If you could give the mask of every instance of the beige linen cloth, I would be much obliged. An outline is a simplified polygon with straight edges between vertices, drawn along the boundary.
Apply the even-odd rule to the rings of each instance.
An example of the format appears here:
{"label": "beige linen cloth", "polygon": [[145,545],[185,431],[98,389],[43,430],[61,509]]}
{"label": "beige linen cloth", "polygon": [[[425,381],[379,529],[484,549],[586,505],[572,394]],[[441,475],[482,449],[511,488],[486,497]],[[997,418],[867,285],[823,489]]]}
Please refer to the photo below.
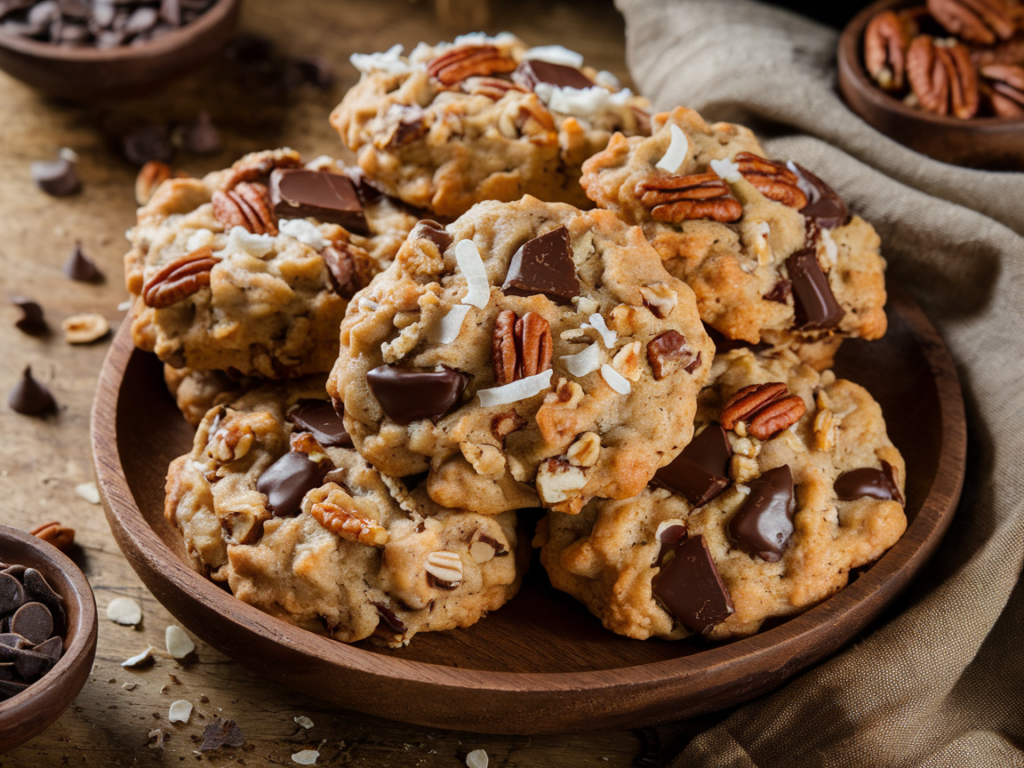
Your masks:
{"label": "beige linen cloth", "polygon": [[890,278],[909,290],[940,330],[956,360],[966,398],[969,429],[967,476],[959,509],[940,549],[912,587],[908,608],[854,646],[769,695],[743,707],[691,741],[672,766],[789,768],[990,767],[1024,766],[1024,588],[1017,583],[1024,552],[1024,236],[1024,175],[964,170],[930,160],[886,139],[849,112],[837,94],[835,68],[836,32],[792,14],[743,0],[616,0],[625,17],[630,68],[639,89],[661,110],[680,104],[698,109],[706,118],[743,121],[762,133],[770,156],[795,159],[823,177],[881,233]]}

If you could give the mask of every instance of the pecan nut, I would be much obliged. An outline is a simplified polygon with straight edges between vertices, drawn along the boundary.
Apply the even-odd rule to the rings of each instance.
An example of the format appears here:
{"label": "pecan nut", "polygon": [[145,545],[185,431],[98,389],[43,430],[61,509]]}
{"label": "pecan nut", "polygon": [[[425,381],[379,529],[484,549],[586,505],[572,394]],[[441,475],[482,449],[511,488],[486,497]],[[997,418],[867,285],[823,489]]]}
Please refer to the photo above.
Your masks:
{"label": "pecan nut", "polygon": [[670,375],[681,368],[690,374],[701,365],[701,353],[693,351],[682,334],[674,330],[669,330],[657,336],[647,344],[647,356],[655,379],[660,380]]}
{"label": "pecan nut", "polygon": [[748,152],[739,152],[735,158],[740,174],[767,198],[800,210],[808,204],[808,196],[800,189],[798,176],[783,164],[768,160]]}
{"label": "pecan nut", "polygon": [[722,223],[737,221],[742,215],[742,205],[731,197],[728,185],[713,172],[681,176],[659,176],[638,183],[634,191],[642,204],[652,209],[653,219],[670,223],[680,223],[687,220],[709,218]]}
{"label": "pecan nut", "polygon": [[427,69],[430,76],[440,82],[442,86],[454,86],[471,77],[510,73],[518,66],[516,61],[503,53],[494,45],[475,45],[455,48],[429,62]]}
{"label": "pecan nut", "polygon": [[158,160],[150,160],[143,165],[136,178],[135,187],[136,202],[140,205],[146,205],[152,197],[158,187],[165,181],[171,178],[173,174],[171,167],[167,164]]}
{"label": "pecan nut", "polygon": [[143,287],[142,296],[144,303],[151,308],[163,309],[181,301],[210,284],[212,268],[220,261],[212,255],[212,249],[208,246],[204,246],[165,266],[148,280]]}
{"label": "pecan nut", "polygon": [[490,429],[495,438],[502,441],[510,434],[524,427],[528,423],[514,410],[510,410],[499,414],[492,418]]}
{"label": "pecan nut", "polygon": [[766,384],[752,385],[740,389],[726,401],[723,407],[720,422],[723,428],[733,430],[739,421],[747,421],[761,409],[788,394],[788,386],[782,382],[771,382]]}
{"label": "pecan nut", "polygon": [[911,31],[908,24],[892,10],[886,10],[875,15],[869,22],[865,30],[864,45],[864,59],[866,68],[869,74],[884,90],[898,92],[903,90],[905,83],[906,58],[911,39]]}
{"label": "pecan nut", "polygon": [[750,435],[762,440],[767,440],[777,433],[795,424],[806,413],[806,405],[801,397],[793,395],[772,402],[758,411],[750,420],[747,428]]}
{"label": "pecan nut", "polygon": [[513,82],[499,78],[474,76],[462,81],[460,87],[462,91],[472,95],[483,95],[495,101],[499,100],[511,91],[526,93],[525,89]]}
{"label": "pecan nut", "polygon": [[428,582],[435,588],[445,590],[454,590],[462,583],[463,575],[463,567],[461,558],[457,553],[449,551],[434,551],[428,555],[424,564],[424,569],[427,574]]}
{"label": "pecan nut", "polygon": [[499,386],[538,374],[551,368],[553,345],[549,322],[536,313],[528,312],[519,320],[513,310],[505,310],[498,314],[495,325],[492,352],[492,362],[496,380]]}
{"label": "pecan nut", "polygon": [[928,11],[949,33],[969,42],[987,46],[995,43],[997,39],[1008,39],[1013,36],[1016,29],[1015,19],[1010,7],[999,0],[927,0]]}
{"label": "pecan nut", "polygon": [[1001,64],[993,64],[981,67],[980,73],[985,80],[986,90],[986,95],[992,106],[993,112],[999,117],[1024,117],[1024,66]]}
{"label": "pecan nut", "polygon": [[373,276],[373,261],[365,250],[353,244],[338,240],[325,247],[321,253],[333,290],[342,298],[351,299],[355,293],[368,285]]}
{"label": "pecan nut", "polygon": [[68,552],[74,544],[75,534],[75,530],[62,525],[56,521],[52,521],[40,525],[30,531],[30,534],[50,544],[62,552]]}
{"label": "pecan nut", "polygon": [[325,528],[341,538],[367,546],[382,547],[389,541],[388,531],[377,521],[359,514],[355,509],[347,509],[336,503],[339,497],[344,497],[340,491],[331,494],[332,501],[325,500],[311,505],[310,514]]}
{"label": "pecan nut", "polygon": [[946,44],[927,35],[919,35],[912,42],[908,51],[907,74],[913,93],[922,107],[938,115],[952,114],[961,119],[968,119],[976,113],[980,102],[980,91],[976,71],[965,46],[959,43]]}
{"label": "pecan nut", "polygon": [[212,195],[213,212],[218,221],[227,229],[239,226],[254,234],[278,235],[277,218],[270,200],[269,191],[264,184],[252,182],[241,182],[232,189],[227,191],[216,190]]}

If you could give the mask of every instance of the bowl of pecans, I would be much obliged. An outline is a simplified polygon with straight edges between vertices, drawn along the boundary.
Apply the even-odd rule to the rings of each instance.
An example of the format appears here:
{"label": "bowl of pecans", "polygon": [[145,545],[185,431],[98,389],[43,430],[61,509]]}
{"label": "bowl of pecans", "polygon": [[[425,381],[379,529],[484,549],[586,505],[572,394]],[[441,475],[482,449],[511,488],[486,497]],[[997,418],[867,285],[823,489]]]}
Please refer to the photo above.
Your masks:
{"label": "bowl of pecans", "polygon": [[241,0],[38,0],[7,0],[0,4],[0,70],[52,96],[80,102],[145,94],[207,62],[225,46],[236,25]]}
{"label": "bowl of pecans", "polygon": [[0,754],[35,736],[55,721],[72,703],[88,679],[96,652],[97,621],[94,597],[88,582],[79,568],[46,539],[60,543],[60,529],[34,535],[0,524]]}
{"label": "bowl of pecans", "polygon": [[1024,3],[1019,0],[927,0],[927,5],[911,0],[880,0],[860,12],[843,31],[838,47],[839,88],[851,109],[876,129],[918,152],[952,164],[997,170],[1024,170]]}

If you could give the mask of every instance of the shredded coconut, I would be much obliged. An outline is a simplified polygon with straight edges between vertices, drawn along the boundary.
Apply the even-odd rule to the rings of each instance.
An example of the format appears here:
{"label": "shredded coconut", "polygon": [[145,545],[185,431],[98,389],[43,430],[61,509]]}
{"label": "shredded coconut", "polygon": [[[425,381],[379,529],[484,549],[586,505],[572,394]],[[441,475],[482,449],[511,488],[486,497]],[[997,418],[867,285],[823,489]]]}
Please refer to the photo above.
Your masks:
{"label": "shredded coconut", "polygon": [[456,245],[456,260],[459,268],[466,278],[468,290],[461,303],[475,306],[482,309],[487,306],[490,296],[490,287],[483,261],[475,244],[470,240],[461,240]]}
{"label": "shredded coconut", "polygon": [[545,46],[539,46],[531,48],[525,52],[524,59],[529,60],[538,60],[556,64],[569,66],[578,68],[582,66],[584,59],[583,55],[559,45],[549,45]]}
{"label": "shredded coconut", "polygon": [[142,652],[122,662],[120,666],[127,668],[132,668],[143,664],[151,659],[153,649],[151,645]]}
{"label": "shredded coconut", "polygon": [[95,482],[90,481],[75,486],[75,493],[81,498],[91,504],[100,504],[100,499],[99,492]]}
{"label": "shredded coconut", "polygon": [[304,219],[283,219],[279,221],[280,234],[291,237],[315,249],[320,250],[328,246],[329,242],[321,233],[316,225]]}
{"label": "shredded coconut", "polygon": [[581,328],[592,328],[598,332],[602,339],[606,348],[612,348],[617,340],[617,333],[609,329],[606,324],[602,315],[598,313],[594,313],[588,317],[589,323],[582,324]]}
{"label": "shredded coconut", "polygon": [[564,362],[569,373],[576,377],[581,377],[599,369],[603,362],[603,355],[600,347],[596,344],[591,344],[585,349],[578,353],[572,355],[562,356],[560,359]]}
{"label": "shredded coconut", "polygon": [[600,70],[597,74],[594,80],[595,84],[609,89],[610,90],[617,91],[621,89],[621,82],[614,74],[606,70]]}
{"label": "shredded coconut", "polygon": [[400,44],[396,44],[386,51],[368,54],[352,54],[349,59],[353,66],[363,74],[370,74],[375,71],[382,71],[388,74],[395,75],[407,74],[412,71],[408,61],[402,58],[404,47]]}
{"label": "shredded coconut", "polygon": [[542,82],[535,85],[535,93],[550,110],[558,113],[580,117],[592,117],[609,109],[628,105],[633,93],[627,88],[614,93],[603,87],[597,86],[581,89],[569,87],[561,87]]}
{"label": "shredded coconut", "polygon": [[133,626],[139,624],[142,619],[142,610],[140,605],[134,600],[129,598],[119,597],[113,600],[108,604],[107,611],[107,615],[108,619],[116,623],[127,626]]}
{"label": "shredded coconut", "polygon": [[240,226],[235,226],[229,232],[227,242],[224,249],[213,253],[214,256],[223,258],[239,251],[247,253],[257,258],[263,258],[273,250],[274,237],[270,235],[253,234]]}
{"label": "shredded coconut", "polygon": [[532,397],[542,392],[550,387],[550,383],[553,373],[552,368],[541,373],[518,380],[505,385],[492,388],[479,390],[477,394],[483,407],[508,404]]}
{"label": "shredded coconut", "polygon": [[211,230],[204,228],[197,228],[189,236],[186,242],[186,251],[191,252],[209,245],[213,242],[214,234]]}
{"label": "shredded coconut", "polygon": [[600,370],[603,378],[614,391],[620,394],[629,394],[631,390],[631,385],[629,381],[608,364],[603,364]]}
{"label": "shredded coconut", "polygon": [[314,765],[321,754],[316,750],[303,750],[292,755],[292,760],[296,763],[302,765]]}
{"label": "shredded coconut", "polygon": [[309,718],[305,716],[297,716],[293,718],[293,721],[305,729],[308,730],[314,727],[313,721]]}
{"label": "shredded coconut", "polygon": [[471,306],[467,304],[462,304],[452,307],[448,312],[441,320],[431,341],[435,343],[445,344],[449,344],[456,340],[461,330],[462,325],[468,312],[470,311]]}
{"label": "shredded coconut", "polygon": [[165,642],[168,653],[173,657],[177,659],[183,659],[195,650],[195,644],[181,628],[175,625],[170,625],[166,628],[165,635]]}
{"label": "shredded coconut", "polygon": [[736,182],[740,181],[741,177],[738,164],[728,159],[722,159],[720,160],[711,160],[710,165],[711,169],[722,179],[729,182]]}
{"label": "shredded coconut", "polygon": [[678,126],[671,124],[670,126],[671,141],[667,151],[660,161],[656,164],[656,168],[664,170],[670,173],[676,173],[686,158],[689,147],[689,142],[687,136]]}
{"label": "shredded coconut", "polygon": [[826,257],[833,266],[837,265],[838,257],[838,247],[831,235],[831,230],[823,228],[820,232],[822,243]]}

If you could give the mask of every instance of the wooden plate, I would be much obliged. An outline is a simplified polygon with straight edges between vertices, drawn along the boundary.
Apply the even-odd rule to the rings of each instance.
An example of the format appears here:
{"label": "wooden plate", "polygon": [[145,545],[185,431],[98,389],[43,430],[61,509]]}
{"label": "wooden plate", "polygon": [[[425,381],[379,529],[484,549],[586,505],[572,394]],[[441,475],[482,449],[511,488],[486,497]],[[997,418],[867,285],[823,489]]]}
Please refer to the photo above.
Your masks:
{"label": "wooden plate", "polygon": [[190,450],[192,434],[166,391],[157,359],[132,347],[128,322],[123,323],[102,369],[92,417],[92,442],[99,485],[109,523],[124,554],[154,595],[194,634],[264,676],[343,707],[414,724],[489,733],[532,734],[647,725],[698,715],[742,702],[773,689],[804,668],[836,651],[865,627],[925,563],[951,521],[963,482],[966,440],[963,403],[953,361],[934,327],[903,292],[890,292],[888,335],[878,342],[847,342],[842,348],[836,372],[866,386],[882,404],[891,437],[906,458],[908,531],[892,550],[848,587],[815,609],[753,637],[713,648],[699,642],[635,641],[608,633],[580,604],[549,586],[543,570],[534,564],[518,597],[469,629],[418,635],[407,649],[389,652],[364,644],[350,646],[301,630],[243,603],[190,569],[182,560],[180,536],[163,518],[164,478],[169,461]]}

